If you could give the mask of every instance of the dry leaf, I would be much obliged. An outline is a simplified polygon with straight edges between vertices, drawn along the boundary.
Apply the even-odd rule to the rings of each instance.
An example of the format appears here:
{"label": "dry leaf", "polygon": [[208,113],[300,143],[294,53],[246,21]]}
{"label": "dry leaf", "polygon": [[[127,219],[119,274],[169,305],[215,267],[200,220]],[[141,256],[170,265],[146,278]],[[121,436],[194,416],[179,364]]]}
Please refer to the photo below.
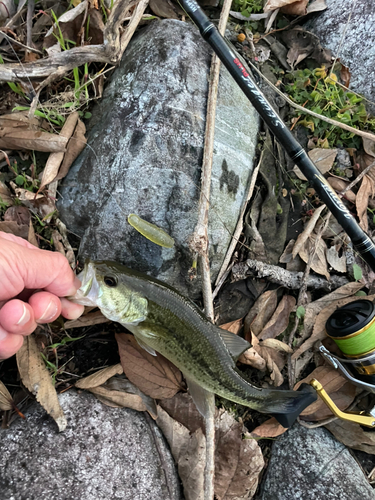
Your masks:
{"label": "dry leaf", "polygon": [[375,433],[368,430],[364,430],[361,426],[355,423],[341,420],[340,418],[324,426],[334,435],[334,437],[339,441],[348,447],[370,454],[375,454]]}
{"label": "dry leaf", "polygon": [[318,169],[323,175],[329,172],[333,165],[337,155],[337,149],[314,148],[314,149],[308,152],[308,155]]}
{"label": "dry leaf", "polygon": [[325,241],[320,237],[318,241],[316,236],[314,233],[309,236],[307,241],[305,243],[303,248],[299,251],[299,255],[306,264],[309,260],[310,255],[314,252],[314,255],[311,264],[311,269],[317,273],[325,276],[329,281],[330,277],[328,270],[326,257],[327,247]]}
{"label": "dry leaf", "polygon": [[248,349],[238,358],[238,362],[242,363],[243,364],[249,365],[256,369],[261,371],[265,370],[266,366],[266,362],[255,349],[255,348],[252,347]]}
{"label": "dry leaf", "polygon": [[220,324],[220,328],[231,332],[235,334],[238,334],[242,326],[242,322],[243,318],[240,318],[240,319],[232,321],[228,323],[221,325]]}
{"label": "dry leaf", "polygon": [[250,331],[256,335],[260,333],[263,329],[266,324],[272,316],[277,306],[277,290],[272,290],[264,293],[259,297],[245,318],[244,323],[244,329],[245,339],[247,340],[251,339]]}
{"label": "dry leaf", "polygon": [[[309,384],[312,379],[317,379],[323,386],[325,390],[330,396],[339,409],[343,411],[353,402],[356,392],[356,387],[349,382],[336,370],[332,366],[324,365],[317,368],[304,379],[300,381],[295,385],[294,390],[298,389],[303,382]],[[323,420],[333,415],[331,411],[319,396],[316,401],[307,407],[300,415],[303,420],[316,421]]]}
{"label": "dry leaf", "polygon": [[135,384],[139,389],[147,395],[157,399],[172,397],[181,389],[182,376],[180,371],[176,367],[160,354],[153,356],[140,347],[133,335],[127,334],[116,334],[121,362],[124,372],[131,382]]}
{"label": "dry leaf", "polygon": [[340,258],[338,251],[336,249],[335,245],[332,245],[327,251],[326,255],[328,263],[335,270],[342,273],[346,273],[347,269],[346,264],[346,257],[344,253]]}
{"label": "dry leaf", "polygon": [[[341,79],[344,86],[349,87],[350,83],[351,75],[349,68],[345,66],[341,63],[340,75],[340,79]],[[367,139],[363,138],[363,141],[369,141],[369,139]],[[372,144],[374,144],[373,140],[372,142],[371,140]],[[364,148],[366,152],[366,148]]]}
{"label": "dry leaf", "polygon": [[191,433],[186,427],[169,416],[167,412],[158,405],[158,417],[156,422],[162,431],[170,447],[173,456],[178,468],[178,473],[183,485],[186,500],[204,500],[204,475],[206,447],[205,440],[202,430],[199,427],[195,432]]}
{"label": "dry leaf", "polygon": [[307,10],[306,8],[309,1],[310,0],[298,0],[293,3],[282,7],[280,11],[284,14],[289,15],[299,16],[303,16],[307,14]]}
{"label": "dry leaf", "polygon": [[315,0],[308,5],[307,9],[307,13],[309,14],[313,12],[317,12],[326,10],[327,9],[327,5],[325,0]]}
{"label": "dry leaf", "polygon": [[79,118],[73,135],[70,139],[68,143],[64,157],[57,176],[55,180],[60,180],[64,178],[67,174],[72,164],[85,147],[87,140],[85,136],[86,128],[83,122]]}
{"label": "dry leaf", "polygon": [[44,363],[34,337],[35,336],[31,335],[24,338],[24,343],[16,355],[18,368],[22,382],[28,390],[34,394],[37,400],[58,425],[59,431],[66,430],[67,422],[62,409],[59,403],[56,391],[51,379],[51,376]]}
{"label": "dry leaf", "polygon": [[76,382],[75,386],[80,389],[89,389],[94,388],[103,384],[110,378],[117,374],[120,375],[124,372],[123,371],[121,364],[116,364],[116,365],[105,368],[91,375],[81,379]]}
{"label": "dry leaf", "polygon": [[295,239],[291,239],[288,243],[284,251],[279,260],[280,263],[288,263],[292,261],[293,259],[292,251],[295,243]]}
{"label": "dry leaf", "polygon": [[268,338],[261,343],[261,346],[266,347],[277,350],[278,352],[291,353],[293,352],[293,349],[283,342],[279,340],[270,338]]}
{"label": "dry leaf", "polygon": [[[336,192],[339,193],[345,189],[349,184],[349,183],[335,177],[328,177],[327,181]],[[351,203],[355,203],[356,201],[356,195],[351,189],[344,194],[344,198],[348,199]]]}
{"label": "dry leaf", "polygon": [[137,411],[146,411],[147,409],[140,396],[135,394],[131,394],[115,390],[110,390],[104,387],[99,386],[87,389],[92,393],[99,397],[101,402],[102,402],[108,406],[115,407],[123,407],[130,408]]}
{"label": "dry leaf", "polygon": [[133,384],[123,375],[121,376],[115,376],[109,379],[102,387],[109,390],[114,391],[125,393],[132,395],[136,395],[140,397],[145,407],[145,408],[153,419],[157,419],[157,408],[155,400],[149,396],[145,395],[140,389]]}
{"label": "dry leaf", "polygon": [[266,362],[266,369],[268,370],[270,379],[272,383],[275,387],[279,387],[284,381],[281,371],[285,364],[285,357],[281,353],[266,347],[259,345],[254,348]]}
{"label": "dry leaf", "polygon": [[250,434],[256,438],[272,438],[277,437],[281,435],[289,429],[283,427],[274,417],[273,417],[268,420],[259,426],[254,429]]}
{"label": "dry leaf", "polygon": [[[307,305],[305,309],[304,326],[304,330],[302,334],[309,337],[297,350],[292,356],[292,360],[296,359],[304,352],[313,346],[316,341],[325,337],[325,331],[324,333],[325,323],[329,316],[339,307],[353,301],[358,299],[358,297],[353,297],[364,285],[360,283],[354,282],[345,285],[318,300]],[[317,320],[317,316],[326,309],[328,310],[324,314],[326,320],[322,320],[321,325],[323,328],[316,329],[315,337],[310,336],[310,335]]]}
{"label": "dry leaf", "polygon": [[356,205],[357,213],[359,220],[359,224],[366,233],[368,230],[368,219],[367,215],[368,201],[369,197],[373,197],[374,193],[374,184],[372,180],[369,176],[365,175],[362,180],[361,185],[357,193],[356,198]]}
{"label": "dry leaf", "polygon": [[[198,428],[204,429],[204,421],[202,416],[198,410],[189,393],[185,393],[179,392],[172,398],[160,400],[159,404],[172,418],[180,423],[188,429],[191,433],[195,432]],[[215,414],[218,414],[219,410],[215,407]]]}
{"label": "dry leaf", "polygon": [[264,7],[264,12],[267,12],[281,8],[287,5],[292,4],[298,1],[299,0],[267,0],[267,1]]}
{"label": "dry leaf", "polygon": [[149,6],[152,11],[156,16],[164,18],[177,19],[179,18],[176,12],[176,10],[173,4],[170,0],[150,0],[149,2]]}
{"label": "dry leaf", "polygon": [[284,332],[287,327],[289,323],[289,317],[296,304],[296,299],[292,296],[286,295],[282,297],[282,298],[273,315],[259,335],[257,335],[259,340],[271,339],[275,339],[279,335]]}
{"label": "dry leaf", "polygon": [[42,152],[61,152],[65,151],[67,140],[66,138],[60,135],[39,131],[17,129],[6,127],[0,129],[0,149],[22,150],[22,149],[39,151]]}
{"label": "dry leaf", "polygon": [[364,149],[368,156],[375,157],[375,143],[373,140],[366,138],[363,137],[362,140]]}
{"label": "dry leaf", "polygon": [[16,222],[12,221],[1,221],[0,224],[0,231],[11,234],[23,238],[27,240],[28,236],[29,228],[27,225],[18,225]]}
{"label": "dry leaf", "polygon": [[5,411],[12,410],[14,406],[12,397],[5,385],[0,381],[0,410]]}
{"label": "dry leaf", "polygon": [[[42,190],[46,185],[50,183],[54,180],[58,173],[59,169],[64,157],[64,153],[60,152],[50,154],[42,174],[41,183],[39,190]],[[70,114],[61,130],[60,135],[68,141],[72,136],[78,120],[79,115],[77,111]]]}
{"label": "dry leaf", "polygon": [[96,311],[85,315],[75,320],[69,320],[64,323],[64,328],[67,329],[78,328],[90,326],[105,323],[111,321],[104,316],[100,311]]}
{"label": "dry leaf", "polygon": [[239,500],[252,498],[256,491],[258,484],[260,474],[264,466],[264,460],[259,446],[257,442],[246,430],[242,423],[235,420],[233,416],[228,413],[221,410],[220,414],[215,423],[215,435],[216,446],[215,457],[215,480],[214,485],[215,497],[219,500]]}
{"label": "dry leaf", "polygon": [[9,206],[13,204],[13,200],[10,192],[6,185],[1,181],[0,182],[0,202],[7,204]]}
{"label": "dry leaf", "polygon": [[30,119],[28,115],[28,110],[24,111],[8,114],[2,115],[0,117],[0,127],[11,128],[23,128],[36,130],[39,126],[40,120],[41,119],[36,116]]}
{"label": "dry leaf", "polygon": [[27,207],[19,206],[12,206],[6,210],[3,217],[4,221],[13,221],[17,223],[19,225],[25,225],[29,226],[31,220],[31,216],[30,212]]}
{"label": "dry leaf", "polygon": [[[292,255],[293,259],[297,256],[304,247],[306,242],[313,231],[316,225],[316,224],[320,217],[322,212],[326,207],[324,204],[314,211],[314,213],[305,226],[303,232],[299,234],[293,249]],[[304,260],[302,256],[300,257]]]}

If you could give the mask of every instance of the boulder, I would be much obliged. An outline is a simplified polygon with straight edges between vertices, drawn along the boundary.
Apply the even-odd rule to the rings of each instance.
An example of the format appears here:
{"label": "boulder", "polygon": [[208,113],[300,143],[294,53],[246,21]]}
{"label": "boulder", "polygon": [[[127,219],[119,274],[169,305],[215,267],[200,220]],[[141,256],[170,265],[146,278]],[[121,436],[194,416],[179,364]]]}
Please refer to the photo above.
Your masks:
{"label": "boulder", "polygon": [[[375,33],[373,29],[375,21],[375,11],[372,3],[367,0],[358,0],[354,3],[346,0],[326,0],[328,8],[306,24],[305,28],[316,34],[319,38],[323,47],[332,50],[334,56],[338,56],[341,62],[348,67],[351,73],[350,88],[355,91],[362,94],[371,101],[375,102],[375,68],[373,63],[375,56]],[[374,112],[375,105],[370,110]]]}
{"label": "boulder", "polygon": [[127,409],[109,408],[98,401],[90,394],[70,391],[58,396],[68,421],[68,427],[64,433],[58,433],[56,424],[36,402],[26,413],[26,420],[19,419],[8,429],[0,429],[0,500],[92,500],[107,499],[136,500],[154,499],[181,500],[179,480],[168,446],[155,423],[142,413]]}
{"label": "boulder", "polygon": [[308,429],[296,424],[273,444],[271,457],[262,489],[261,500],[295,500],[299,499],[318,500],[375,500],[375,493],[357,463],[342,443],[338,442],[325,428]]}
{"label": "boulder", "polygon": [[[175,20],[154,21],[132,41],[125,53],[121,64],[115,71],[101,101],[93,110],[93,115],[88,126],[88,145],[73,165],[61,189],[61,198],[58,205],[61,217],[69,229],[81,237],[80,255],[96,259],[112,259],[161,279],[176,287],[183,293],[193,295],[200,289],[196,281],[191,283],[187,276],[193,260],[188,244],[196,224],[203,150],[211,50],[192,24]],[[209,230],[212,279],[217,275],[238,218],[239,212],[252,171],[259,120],[255,110],[232,79],[226,69],[222,67],[217,105]],[[146,239],[127,223],[127,218],[132,212],[167,231],[175,240],[174,248],[163,248]]]}

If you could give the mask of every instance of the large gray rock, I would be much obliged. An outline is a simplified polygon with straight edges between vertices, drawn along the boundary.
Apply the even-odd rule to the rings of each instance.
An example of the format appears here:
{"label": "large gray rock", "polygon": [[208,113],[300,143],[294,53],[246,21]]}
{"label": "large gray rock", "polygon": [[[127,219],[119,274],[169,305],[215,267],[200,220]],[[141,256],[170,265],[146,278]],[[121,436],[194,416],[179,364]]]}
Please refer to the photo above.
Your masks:
{"label": "large gray rock", "polygon": [[273,444],[272,453],[260,500],[375,500],[375,494],[357,463],[343,444],[339,442],[324,428],[308,429],[296,424]]}
{"label": "large gray rock", "polygon": [[[342,63],[349,67],[351,74],[350,88],[362,94],[368,99],[375,102],[375,67],[374,63],[375,53],[375,32],[373,28],[375,21],[375,11],[373,2],[366,0],[357,0],[353,8],[354,1],[342,0],[326,0],[328,9],[307,23],[306,28],[314,32],[320,39],[322,46],[332,50],[334,56],[338,55]],[[351,17],[348,23],[351,11]]]}
{"label": "large gray rock", "polygon": [[[203,150],[209,68],[212,52],[192,24],[174,20],[155,21],[132,41],[93,115],[89,125],[88,145],[73,166],[61,189],[62,198],[59,204],[60,215],[70,230],[82,237],[80,254],[97,259],[113,259],[166,281],[186,293],[193,292],[186,276],[193,260],[188,248],[188,241],[197,221],[197,207]],[[209,226],[211,267],[214,280],[231,238],[252,170],[259,121],[255,111],[226,70],[222,69],[220,80],[215,135],[211,206]],[[170,249],[160,247],[144,238],[127,223],[127,215],[134,213],[166,230],[175,240],[176,246]]]}
{"label": "large gray rock", "polygon": [[0,430],[0,500],[137,500],[156,499],[177,500],[181,499],[179,481],[170,452],[156,424],[145,418],[144,414],[129,409],[117,409],[106,407],[89,394],[78,394],[71,391],[60,395],[59,400],[68,419],[68,429],[63,433],[58,434],[56,425],[40,406],[36,404],[26,413],[26,420],[18,420],[8,429]]}

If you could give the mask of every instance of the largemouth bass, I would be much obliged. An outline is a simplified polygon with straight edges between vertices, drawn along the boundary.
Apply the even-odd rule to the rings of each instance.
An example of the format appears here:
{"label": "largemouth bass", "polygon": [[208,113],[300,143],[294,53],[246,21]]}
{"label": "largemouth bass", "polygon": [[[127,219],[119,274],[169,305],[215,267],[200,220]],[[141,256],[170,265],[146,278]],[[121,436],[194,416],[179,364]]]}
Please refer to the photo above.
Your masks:
{"label": "largemouth bass", "polygon": [[290,425],[303,409],[317,399],[313,387],[305,386],[300,392],[265,389],[261,389],[251,384],[242,377],[236,367],[236,361],[239,355],[251,346],[248,342],[234,334],[221,329],[210,322],[194,303],[166,284],[144,274],[110,261],[87,261],[83,270],[78,276],[83,285],[71,299],[76,303],[98,307],[107,318],[123,325],[133,333],[139,344],[152,354],[161,353],[181,370],[187,380],[189,390],[199,410],[204,414],[205,403],[207,392],[219,395],[229,400],[265,413],[273,413],[284,426]]}

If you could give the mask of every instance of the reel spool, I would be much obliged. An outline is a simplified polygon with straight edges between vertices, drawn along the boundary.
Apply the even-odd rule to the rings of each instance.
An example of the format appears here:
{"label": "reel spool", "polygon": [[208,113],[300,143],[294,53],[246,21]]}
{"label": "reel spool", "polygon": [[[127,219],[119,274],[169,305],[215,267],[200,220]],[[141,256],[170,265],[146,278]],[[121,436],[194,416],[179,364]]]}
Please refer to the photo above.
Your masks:
{"label": "reel spool", "polygon": [[327,336],[331,338],[342,352],[346,359],[342,360],[348,367],[354,376],[360,380],[375,384],[375,305],[369,300],[362,299],[350,303],[336,310],[329,318],[326,323],[326,330]]}

